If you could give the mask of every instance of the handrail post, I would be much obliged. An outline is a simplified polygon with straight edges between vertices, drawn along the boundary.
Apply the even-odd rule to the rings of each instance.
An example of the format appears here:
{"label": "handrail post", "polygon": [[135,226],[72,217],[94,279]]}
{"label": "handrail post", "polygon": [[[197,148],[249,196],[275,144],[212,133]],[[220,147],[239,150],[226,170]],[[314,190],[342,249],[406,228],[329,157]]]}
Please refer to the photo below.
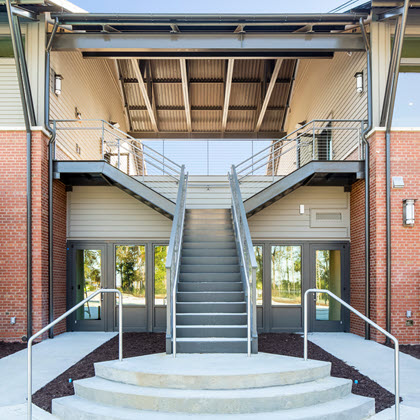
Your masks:
{"label": "handrail post", "polygon": [[123,327],[123,297],[121,291],[117,289],[99,289],[71,308],[62,315],[29,338],[27,346],[27,370],[28,368],[27,376],[27,419],[32,420],[32,343],[40,336],[41,336],[58,323],[65,319],[74,312],[99,294],[106,293],[114,293],[118,295],[119,299],[119,361],[123,361],[123,339],[122,335]]}
{"label": "handrail post", "polygon": [[313,126],[312,131],[313,131],[312,136],[312,160],[315,160],[315,122],[313,122]]}
{"label": "handrail post", "polygon": [[395,420],[400,420],[400,389],[399,366],[399,344],[398,339],[358,311],[346,302],[327,289],[307,289],[304,295],[304,361],[307,361],[308,353],[308,313],[308,297],[309,293],[325,293],[327,294],[367,323],[376,329],[394,342],[394,375],[395,409]]}
{"label": "handrail post", "polygon": [[117,150],[118,162],[117,160],[118,169],[120,169],[120,140],[118,137],[117,142]]}

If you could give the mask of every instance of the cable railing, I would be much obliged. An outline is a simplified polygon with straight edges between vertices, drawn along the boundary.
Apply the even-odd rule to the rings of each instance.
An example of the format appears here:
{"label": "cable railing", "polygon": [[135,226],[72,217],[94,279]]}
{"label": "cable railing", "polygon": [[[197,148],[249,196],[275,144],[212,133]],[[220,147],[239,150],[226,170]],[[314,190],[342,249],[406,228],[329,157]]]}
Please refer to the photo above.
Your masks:
{"label": "cable railing", "polygon": [[28,363],[27,368],[28,369],[27,376],[27,419],[32,420],[32,345],[34,341],[48,331],[58,323],[62,321],[78,309],[83,306],[99,294],[106,293],[114,293],[118,295],[119,299],[118,303],[119,307],[119,319],[118,323],[119,333],[119,361],[123,361],[123,339],[122,335],[123,321],[123,297],[121,291],[117,289],[99,289],[77,304],[55,320],[30,337],[28,341],[27,350]]}
{"label": "cable railing", "polygon": [[233,222],[237,246],[239,253],[242,279],[244,284],[247,304],[247,353],[250,357],[252,349],[252,338],[256,336],[257,332],[256,321],[256,276],[257,264],[251,237],[244,207],[240,188],[235,168],[233,165],[231,171],[228,175],[231,189],[232,201],[232,210]]}
{"label": "cable railing", "polygon": [[395,420],[400,420],[400,397],[399,358],[399,342],[394,336],[385,330],[347,303],[327,289],[307,289],[304,295],[304,361],[308,361],[308,296],[311,292],[315,294],[320,293],[328,294],[332,298],[348,309],[364,321],[376,329],[394,342],[394,370],[395,402]]}
{"label": "cable railing", "polygon": [[144,181],[147,176],[159,176],[163,182],[178,182],[180,177],[181,165],[149,146],[119,129],[114,123],[99,119],[63,119],[61,120],[52,120],[53,128],[56,133],[55,148],[55,160],[103,160],[129,175],[137,177]]}
{"label": "cable railing", "polygon": [[363,159],[362,135],[365,124],[365,120],[354,120],[334,119],[324,120],[318,119],[306,123],[279,140],[274,141],[268,146],[236,165],[235,165],[241,189],[261,190],[267,186],[267,179],[262,180],[262,175],[273,183],[312,161],[325,161],[358,160]]}
{"label": "cable railing", "polygon": [[188,173],[185,173],[185,167],[182,166],[176,202],[176,207],[172,227],[166,263],[167,283],[167,340],[171,340],[172,344],[172,353],[175,358],[177,350],[176,345],[177,332],[176,331],[176,296],[179,277],[182,248],[183,236],[186,206],[186,200],[188,184]]}

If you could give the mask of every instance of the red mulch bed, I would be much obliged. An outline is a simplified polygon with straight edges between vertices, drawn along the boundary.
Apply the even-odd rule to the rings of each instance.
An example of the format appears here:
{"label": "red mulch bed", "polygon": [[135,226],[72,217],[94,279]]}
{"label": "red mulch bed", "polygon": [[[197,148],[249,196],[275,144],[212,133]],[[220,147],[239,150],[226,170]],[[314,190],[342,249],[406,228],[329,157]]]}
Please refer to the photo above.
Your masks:
{"label": "red mulch bed", "polygon": [[[74,394],[72,381],[94,376],[94,363],[103,361],[114,360],[118,358],[118,336],[102,345],[34,394],[33,399],[34,403],[45,410],[51,412],[51,403],[52,399]],[[394,395],[380,386],[375,382],[363,375],[354,368],[341,361],[309,341],[309,358],[332,362],[332,376],[351,379],[353,383],[352,392],[359,395],[375,398],[376,413],[394,405]],[[165,352],[165,333],[124,333],[124,358]],[[259,351],[264,352],[299,357],[303,357],[303,340],[300,335],[284,333],[278,334],[267,333],[259,335]]]}
{"label": "red mulch bed", "polygon": [[10,342],[0,341],[0,359],[7,356],[26,348],[28,344],[21,342]]}

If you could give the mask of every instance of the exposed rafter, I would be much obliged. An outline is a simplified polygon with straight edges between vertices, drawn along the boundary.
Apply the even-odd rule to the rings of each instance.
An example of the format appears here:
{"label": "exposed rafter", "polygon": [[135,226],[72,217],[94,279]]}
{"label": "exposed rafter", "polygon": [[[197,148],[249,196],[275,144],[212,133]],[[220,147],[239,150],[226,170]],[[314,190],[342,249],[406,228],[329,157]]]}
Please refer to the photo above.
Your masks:
{"label": "exposed rafter", "polygon": [[230,58],[232,59],[228,59],[226,75],[225,88],[224,102],[222,118],[222,132],[226,131],[227,122],[229,107],[230,98],[232,83],[234,63],[234,59]]}
{"label": "exposed rafter", "polygon": [[158,129],[156,117],[148,94],[147,88],[140,70],[138,60],[136,59],[131,59],[132,67],[138,81],[139,88],[146,106],[151,122],[154,131],[156,132],[160,131]]}
{"label": "exposed rafter", "polygon": [[182,89],[184,102],[184,106],[186,115],[187,128],[188,132],[192,132],[191,113],[191,109],[189,95],[188,76],[187,67],[187,63],[186,59],[180,59],[180,66],[182,82]]}
{"label": "exposed rafter", "polygon": [[283,61],[283,59],[277,59],[275,65],[265,97],[263,103],[261,107],[260,113],[256,124],[255,131],[256,132],[260,131],[261,126],[263,122],[269,102],[277,80],[279,72],[280,69]]}

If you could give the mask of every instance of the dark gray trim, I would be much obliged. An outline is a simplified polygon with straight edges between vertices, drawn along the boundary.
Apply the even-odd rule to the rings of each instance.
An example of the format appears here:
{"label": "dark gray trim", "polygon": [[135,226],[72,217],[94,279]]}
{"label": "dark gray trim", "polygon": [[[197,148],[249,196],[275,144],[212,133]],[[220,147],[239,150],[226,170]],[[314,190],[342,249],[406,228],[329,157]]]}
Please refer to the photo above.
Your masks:
{"label": "dark gray trim", "polygon": [[202,33],[180,33],[175,35],[169,33],[144,33],[138,34],[116,33],[62,33],[56,35],[53,42],[53,51],[61,51],[82,50],[86,52],[107,52],[114,51],[119,53],[148,52],[161,52],[166,57],[172,52],[204,52],[209,54],[218,53],[237,52],[245,57],[249,53],[255,53],[264,58],[264,51],[274,53],[280,56],[284,53],[292,53],[296,57],[303,52],[317,53],[343,51],[365,51],[364,44],[361,34],[335,34],[268,33],[260,34],[248,33],[244,36],[240,34]]}
{"label": "dark gray trim", "polygon": [[[309,178],[311,183],[306,185],[350,185],[358,179],[364,178],[364,161],[312,161],[287,176],[272,184],[260,192],[245,200],[244,205],[248,217],[271,204],[304,184]],[[328,179],[325,178],[326,174]]]}
{"label": "dark gray trim", "polygon": [[106,177],[111,183],[145,204],[169,218],[173,217],[175,210],[175,203],[128,175],[104,161],[54,161],[54,172],[59,174],[64,183],[71,185],[81,185],[77,181],[81,176],[84,180],[83,185],[103,185],[105,181],[102,176]]}

